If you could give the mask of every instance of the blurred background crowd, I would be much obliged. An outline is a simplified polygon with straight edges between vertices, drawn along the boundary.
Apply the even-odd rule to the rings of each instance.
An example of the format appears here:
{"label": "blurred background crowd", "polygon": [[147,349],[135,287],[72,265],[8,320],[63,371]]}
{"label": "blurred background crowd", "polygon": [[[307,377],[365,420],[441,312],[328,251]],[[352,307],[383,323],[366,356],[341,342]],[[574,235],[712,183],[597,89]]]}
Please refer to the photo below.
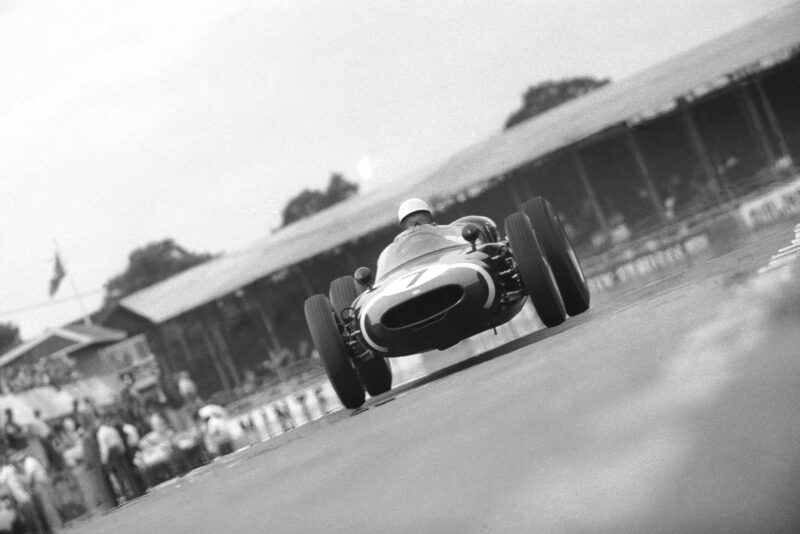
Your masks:
{"label": "blurred background crowd", "polygon": [[[243,446],[265,437],[257,428],[251,416],[237,421],[220,405],[208,403],[198,395],[198,388],[187,372],[180,372],[172,380],[173,390],[169,396],[160,386],[144,392],[135,388],[133,374],[121,376],[123,386],[112,405],[99,406],[90,398],[76,399],[69,415],[45,421],[37,409],[33,418],[20,423],[12,407],[4,410],[0,432],[0,533],[47,533],[56,531],[70,522],[104,512],[144,494],[151,488],[185,474]],[[278,402],[272,408],[281,432],[294,428],[296,423],[287,404]],[[293,398],[302,410],[305,421],[313,418],[304,393]],[[319,416],[329,409],[324,398],[317,391],[315,405]],[[262,413],[261,430],[268,418]]]}

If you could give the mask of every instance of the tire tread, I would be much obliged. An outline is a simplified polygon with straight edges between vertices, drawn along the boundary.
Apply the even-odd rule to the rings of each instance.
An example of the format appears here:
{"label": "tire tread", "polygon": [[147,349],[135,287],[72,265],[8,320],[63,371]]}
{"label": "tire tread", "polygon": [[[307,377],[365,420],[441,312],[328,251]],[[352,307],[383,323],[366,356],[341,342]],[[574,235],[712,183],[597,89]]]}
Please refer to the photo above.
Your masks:
{"label": "tire tread", "polygon": [[351,409],[357,408],[365,402],[365,387],[360,381],[355,369],[348,356],[346,348],[337,327],[333,308],[328,298],[324,295],[319,294],[309,297],[305,302],[304,311],[312,339],[319,353],[331,383],[344,407]]}
{"label": "tire tread", "polygon": [[561,293],[567,313],[571,316],[577,315],[587,310],[590,305],[590,293],[579,266],[573,263],[569,253],[572,247],[551,204],[542,197],[536,197],[523,203],[522,210],[529,218],[536,236],[544,254],[549,262]]}
{"label": "tire tread", "polygon": [[523,287],[532,300],[538,314],[544,324],[549,327],[557,326],[565,321],[566,315],[564,304],[553,277],[548,271],[546,260],[539,246],[527,215],[523,213],[513,213],[505,219],[505,230],[508,237],[517,266]]}

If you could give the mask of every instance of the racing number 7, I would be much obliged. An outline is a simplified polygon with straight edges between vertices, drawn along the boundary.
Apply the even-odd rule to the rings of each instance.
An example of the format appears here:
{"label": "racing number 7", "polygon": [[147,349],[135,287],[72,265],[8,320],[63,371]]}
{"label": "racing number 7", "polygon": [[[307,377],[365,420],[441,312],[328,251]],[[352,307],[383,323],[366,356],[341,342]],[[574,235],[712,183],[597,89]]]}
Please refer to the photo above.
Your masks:
{"label": "racing number 7", "polygon": [[403,281],[408,278],[412,278],[409,282],[406,287],[406,289],[413,287],[416,283],[419,278],[425,273],[426,269],[423,269],[416,272],[402,277]]}

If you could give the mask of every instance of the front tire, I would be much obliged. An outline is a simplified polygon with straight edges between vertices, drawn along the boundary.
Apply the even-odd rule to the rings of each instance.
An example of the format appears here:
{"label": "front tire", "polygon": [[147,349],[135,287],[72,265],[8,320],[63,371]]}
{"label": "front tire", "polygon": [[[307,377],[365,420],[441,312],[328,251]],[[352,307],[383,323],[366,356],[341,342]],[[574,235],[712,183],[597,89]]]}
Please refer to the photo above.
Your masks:
{"label": "front tire", "polygon": [[337,325],[335,312],[328,298],[324,295],[318,294],[310,297],[306,300],[304,308],[306,319],[312,339],[319,353],[329,379],[341,402],[346,408],[353,409],[360,407],[365,401],[365,390],[351,361]]}
{"label": "front tire", "polygon": [[523,204],[522,211],[529,217],[537,239],[552,269],[567,312],[571,316],[575,316],[587,310],[590,304],[590,293],[582,270],[570,242],[556,213],[551,204],[542,197],[536,197]]}
{"label": "front tire", "polygon": [[391,390],[393,377],[391,368],[387,358],[379,355],[374,355],[371,359],[357,363],[356,368],[360,378],[370,396],[376,396]]}
{"label": "front tire", "polygon": [[552,271],[537,241],[530,223],[528,216],[523,213],[513,213],[505,219],[505,229],[523,288],[532,299],[535,308],[543,323],[548,327],[552,327],[562,324],[566,318],[566,311]]}
{"label": "front tire", "polygon": [[[392,371],[387,358],[373,353],[373,357],[369,360],[358,362],[355,365],[358,375],[370,396],[376,396],[390,390],[392,385]],[[329,291],[331,302],[337,314],[341,318],[343,310],[350,307],[361,292],[353,276],[349,275],[332,280]]]}

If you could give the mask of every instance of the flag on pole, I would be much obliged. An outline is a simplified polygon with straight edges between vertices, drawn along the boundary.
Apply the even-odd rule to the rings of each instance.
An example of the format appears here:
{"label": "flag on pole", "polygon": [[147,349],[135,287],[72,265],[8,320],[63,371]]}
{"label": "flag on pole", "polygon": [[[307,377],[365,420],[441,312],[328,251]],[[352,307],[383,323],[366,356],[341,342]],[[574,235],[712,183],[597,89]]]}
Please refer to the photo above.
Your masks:
{"label": "flag on pole", "polygon": [[54,272],[52,277],[50,281],[49,296],[52,298],[58,290],[60,284],[66,273],[62,263],[59,255],[56,251],[54,262]]}

